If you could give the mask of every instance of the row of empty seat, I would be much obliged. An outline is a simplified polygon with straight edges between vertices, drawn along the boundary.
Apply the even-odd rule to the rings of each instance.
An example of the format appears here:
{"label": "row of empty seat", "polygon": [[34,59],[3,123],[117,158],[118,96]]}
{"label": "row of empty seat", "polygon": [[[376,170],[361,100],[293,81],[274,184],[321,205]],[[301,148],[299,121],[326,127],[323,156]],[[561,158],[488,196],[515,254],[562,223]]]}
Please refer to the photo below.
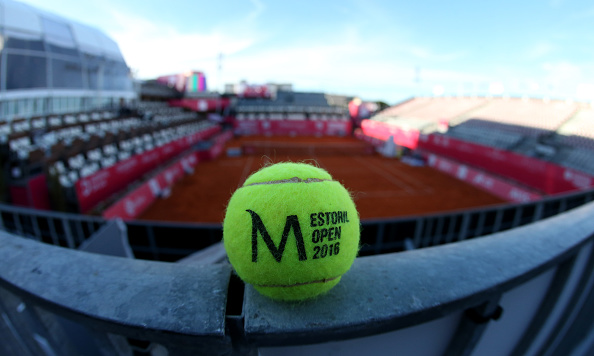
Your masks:
{"label": "row of empty seat", "polygon": [[240,121],[259,120],[278,120],[301,121],[305,120],[318,121],[349,121],[350,117],[345,114],[315,114],[293,113],[282,114],[280,113],[236,113],[236,120]]}
{"label": "row of empty seat", "polygon": [[239,106],[235,109],[237,113],[280,113],[278,114],[287,113],[295,113],[318,114],[346,114],[347,110],[341,107],[305,106],[296,106],[292,105],[284,106],[269,106],[263,105],[253,106],[245,105],[243,106]]}
{"label": "row of empty seat", "polygon": [[448,135],[465,140],[502,149],[510,149],[520,143],[524,137],[522,134],[515,132],[511,132],[501,128],[503,125],[487,121],[476,120],[472,119],[450,128],[447,132]]}
{"label": "row of empty seat", "polygon": [[590,174],[594,175],[594,151],[589,149],[579,148],[574,148],[566,152],[566,153],[558,163],[569,167],[575,169],[586,172]]}
{"label": "row of empty seat", "polygon": [[60,183],[63,187],[70,187],[76,183],[78,179],[86,177],[95,173],[101,169],[109,168],[118,162],[125,160],[131,157],[164,145],[168,143],[192,134],[212,127],[214,124],[207,121],[200,121],[154,131],[152,134],[147,133],[120,141],[116,143],[109,143],[87,151],[79,153],[64,160],[56,160],[49,168],[50,174],[58,176]]}
{"label": "row of empty seat", "polygon": [[[138,117],[114,117],[102,120],[70,122],[49,128],[34,130],[10,135],[7,143],[12,151],[19,159],[24,160],[40,158],[37,151],[54,152],[46,156],[60,156],[58,152],[64,147],[76,145],[77,141],[85,142],[101,140],[107,136],[107,142],[111,136],[121,139],[122,133],[126,136],[133,136],[137,134],[139,129],[157,130],[161,128],[197,120],[197,113],[186,112],[176,107],[176,113],[168,116],[162,115],[153,117],[149,120]],[[68,157],[68,153],[63,153]]]}
{"label": "row of empty seat", "polygon": [[478,120],[500,124],[509,125],[508,130],[518,132],[525,135],[536,136],[544,132],[555,131],[580,108],[576,102],[539,100],[535,99],[503,98],[443,97],[432,98],[423,97],[412,99],[400,104],[386,109],[377,114],[376,118],[412,118],[438,121],[447,120],[452,127],[468,120]]}
{"label": "row of empty seat", "polygon": [[0,126],[0,130],[10,166],[13,179],[23,178],[35,169],[45,171],[58,176],[62,186],[70,187],[79,179],[90,175],[101,169],[109,167],[132,156],[166,144],[181,137],[206,129],[215,125],[199,118],[196,112],[186,112],[181,108],[171,108],[165,103],[140,103],[136,109],[151,110],[151,115],[145,115],[139,110],[127,110],[131,115],[122,115],[122,111],[105,111],[40,117],[3,122]]}
{"label": "row of empty seat", "polygon": [[489,101],[487,104],[470,113],[468,119],[476,119],[486,121],[494,122],[507,125],[508,130],[520,133],[527,136],[536,137],[540,135],[553,132],[560,128],[562,124],[574,114],[578,108],[578,104],[571,102],[516,99],[499,99]]}
{"label": "row of empty seat", "polygon": [[430,98],[422,97],[412,99],[402,103],[388,108],[378,113],[376,116],[386,118],[394,118],[403,117],[436,121],[445,119],[450,120],[472,109],[477,108],[485,104],[486,98],[464,98],[446,97]]}
{"label": "row of empty seat", "polygon": [[516,150],[524,154],[532,154],[572,168],[594,173],[594,110],[591,105],[567,101],[511,98],[470,98],[444,97],[430,98],[425,97],[412,99],[382,111],[370,119],[385,122],[403,129],[414,129],[422,132],[435,131],[447,132],[447,135],[463,140],[507,150]]}
{"label": "row of empty seat", "polygon": [[566,122],[558,131],[558,140],[563,143],[571,146],[587,148],[594,150],[594,108],[584,108],[577,113],[574,117]]}

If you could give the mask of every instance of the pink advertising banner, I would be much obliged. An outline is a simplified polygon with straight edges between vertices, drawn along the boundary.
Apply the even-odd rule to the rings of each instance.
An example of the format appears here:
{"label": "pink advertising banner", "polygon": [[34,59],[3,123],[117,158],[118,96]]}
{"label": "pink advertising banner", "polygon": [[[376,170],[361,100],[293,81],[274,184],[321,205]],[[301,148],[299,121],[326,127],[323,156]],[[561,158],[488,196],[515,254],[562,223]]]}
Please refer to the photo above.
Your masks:
{"label": "pink advertising banner", "polygon": [[548,194],[554,194],[594,187],[594,177],[582,172],[554,164],[546,161],[512,152],[456,139],[448,136],[432,134],[419,136],[418,148],[454,159],[501,176],[507,177],[527,186]]}
{"label": "pink advertising banner", "polygon": [[120,218],[124,220],[131,220],[136,218],[146,210],[166,189],[170,187],[182,178],[186,174],[190,173],[198,163],[197,154],[193,152],[185,156],[173,164],[163,170],[146,182],[116,202],[103,212],[103,217],[109,219],[116,218]]}
{"label": "pink advertising banner", "polygon": [[87,177],[78,180],[75,185],[75,191],[78,199],[80,211],[86,213],[102,201],[119,191],[138,178],[154,169],[164,162],[174,157],[189,148],[194,144],[200,141],[208,138],[220,131],[220,126],[215,126],[206,130],[192,134],[153,149],[131,157],[125,160],[121,161],[110,167],[101,170]]}
{"label": "pink advertising banner", "polygon": [[417,144],[419,137],[419,130],[405,130],[395,126],[387,124],[388,123],[372,120],[363,120],[361,123],[361,129],[364,135],[384,141],[388,140],[391,136],[393,139],[395,144],[413,149],[417,148]]}
{"label": "pink advertising banner", "polygon": [[526,202],[541,199],[540,195],[536,193],[495,176],[452,160],[447,159],[431,153],[427,155],[427,161],[429,166],[455,177],[463,181],[473,185],[479,188],[508,201],[517,202]]}

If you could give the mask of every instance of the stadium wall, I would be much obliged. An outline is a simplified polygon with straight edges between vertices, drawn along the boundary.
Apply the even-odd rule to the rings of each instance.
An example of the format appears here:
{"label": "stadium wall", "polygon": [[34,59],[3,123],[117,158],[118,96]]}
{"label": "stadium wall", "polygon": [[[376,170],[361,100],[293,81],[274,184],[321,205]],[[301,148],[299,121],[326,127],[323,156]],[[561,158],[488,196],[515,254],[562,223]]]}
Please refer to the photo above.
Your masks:
{"label": "stadium wall", "polygon": [[427,155],[427,161],[429,166],[448,174],[461,180],[491,193],[501,198],[511,202],[526,202],[541,199],[541,195],[512,183],[503,179],[460,163],[444,158],[432,153]]}
{"label": "stadium wall", "polygon": [[124,220],[133,220],[139,216],[157,199],[167,195],[167,191],[186,174],[193,172],[194,168],[201,161],[216,159],[223,151],[225,143],[232,137],[232,131],[226,131],[215,136],[211,140],[202,142],[210,142],[209,148],[199,149],[191,152],[159,172],[110,206],[103,213],[104,218],[109,219],[120,218]]}
{"label": "stadium wall", "polygon": [[24,206],[32,207],[36,209],[47,210],[51,209],[49,198],[48,188],[46,175],[42,173],[28,178],[17,183],[13,183],[10,187],[10,194],[13,205]]}
{"label": "stadium wall", "polygon": [[419,149],[440,154],[489,171],[495,174],[513,179],[523,184],[548,194],[557,194],[578,189],[583,190],[594,186],[594,178],[585,173],[527,156],[512,152],[468,142],[442,135],[441,134],[420,135],[418,145]]}
{"label": "stadium wall", "polygon": [[419,150],[453,159],[497,175],[514,180],[521,184],[546,194],[557,194],[577,190],[582,190],[594,187],[594,177],[586,173],[528,156],[513,152],[469,142],[438,134],[421,134],[415,129],[406,130],[373,120],[363,120],[360,132],[356,132],[355,136],[377,146],[381,145],[391,137],[397,145]]}
{"label": "stadium wall", "polygon": [[198,156],[194,151],[154,175],[151,179],[143,183],[137,188],[133,190],[117,201],[108,208],[102,214],[104,218],[109,219],[120,218],[124,220],[130,220],[134,219],[144,212],[155,200],[167,194],[167,190],[169,189],[186,174],[191,172],[198,163]]}
{"label": "stadium wall", "polygon": [[96,205],[108,198],[145,174],[156,168],[160,164],[176,156],[201,140],[207,139],[221,130],[219,126],[214,126],[207,129],[166,144],[119,162],[109,168],[103,169],[87,177],[81,179],[77,181],[74,187],[78,202],[80,211],[86,213],[93,209]]}
{"label": "stadium wall", "polygon": [[397,145],[407,147],[411,149],[416,149],[418,144],[420,134],[418,130],[412,129],[404,129],[384,122],[373,120],[363,120],[361,123],[361,129],[364,136],[374,138],[378,140],[385,141],[392,137],[394,141]]}

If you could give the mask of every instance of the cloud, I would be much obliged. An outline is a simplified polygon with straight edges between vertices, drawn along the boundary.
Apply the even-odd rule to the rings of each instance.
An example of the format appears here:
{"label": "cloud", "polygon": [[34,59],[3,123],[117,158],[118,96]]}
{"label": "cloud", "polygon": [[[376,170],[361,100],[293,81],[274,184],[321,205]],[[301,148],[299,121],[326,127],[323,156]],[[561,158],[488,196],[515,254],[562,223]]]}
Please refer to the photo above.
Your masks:
{"label": "cloud", "polygon": [[414,46],[404,47],[403,46],[402,51],[407,52],[419,59],[426,60],[433,62],[449,62],[458,60],[466,56],[468,54],[464,51],[459,51],[443,53],[436,52],[432,49],[413,45]]}
{"label": "cloud", "polygon": [[550,54],[555,50],[555,46],[551,43],[546,41],[542,41],[534,44],[526,49],[524,53],[525,60],[535,60],[540,59]]}
{"label": "cloud", "polygon": [[260,0],[250,0],[254,8],[246,17],[245,21],[253,21],[257,20],[266,9],[266,7],[264,3]]}
{"label": "cloud", "polygon": [[567,82],[569,81],[574,82],[582,77],[582,67],[574,63],[566,61],[560,61],[556,62],[546,62],[542,64],[542,68],[546,74],[545,75],[545,79],[552,82],[558,83]]}
{"label": "cloud", "polygon": [[[203,70],[216,68],[216,59],[219,53],[233,54],[250,47],[257,41],[250,33],[225,32],[219,29],[204,33],[181,32],[171,25],[161,23],[114,10],[111,15],[116,24],[115,29],[108,32],[119,45],[129,66],[136,71],[139,78],[153,78],[160,75],[182,72],[189,70]],[[206,62],[211,68],[204,68]]]}

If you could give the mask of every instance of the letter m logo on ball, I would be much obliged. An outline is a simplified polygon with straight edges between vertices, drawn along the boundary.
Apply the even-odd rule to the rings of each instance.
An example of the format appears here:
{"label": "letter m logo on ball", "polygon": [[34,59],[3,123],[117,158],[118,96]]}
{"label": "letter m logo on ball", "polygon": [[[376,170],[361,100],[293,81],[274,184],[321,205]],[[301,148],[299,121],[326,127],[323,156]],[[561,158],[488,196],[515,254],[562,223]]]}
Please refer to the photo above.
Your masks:
{"label": "letter m logo on ball", "polygon": [[258,262],[258,233],[261,235],[264,242],[276,261],[280,263],[284,252],[290,231],[293,230],[296,241],[296,247],[299,260],[303,261],[307,260],[303,237],[297,216],[293,215],[287,216],[280,243],[278,247],[275,245],[259,215],[255,212],[249,209],[245,211],[250,214],[252,222],[252,262]]}

